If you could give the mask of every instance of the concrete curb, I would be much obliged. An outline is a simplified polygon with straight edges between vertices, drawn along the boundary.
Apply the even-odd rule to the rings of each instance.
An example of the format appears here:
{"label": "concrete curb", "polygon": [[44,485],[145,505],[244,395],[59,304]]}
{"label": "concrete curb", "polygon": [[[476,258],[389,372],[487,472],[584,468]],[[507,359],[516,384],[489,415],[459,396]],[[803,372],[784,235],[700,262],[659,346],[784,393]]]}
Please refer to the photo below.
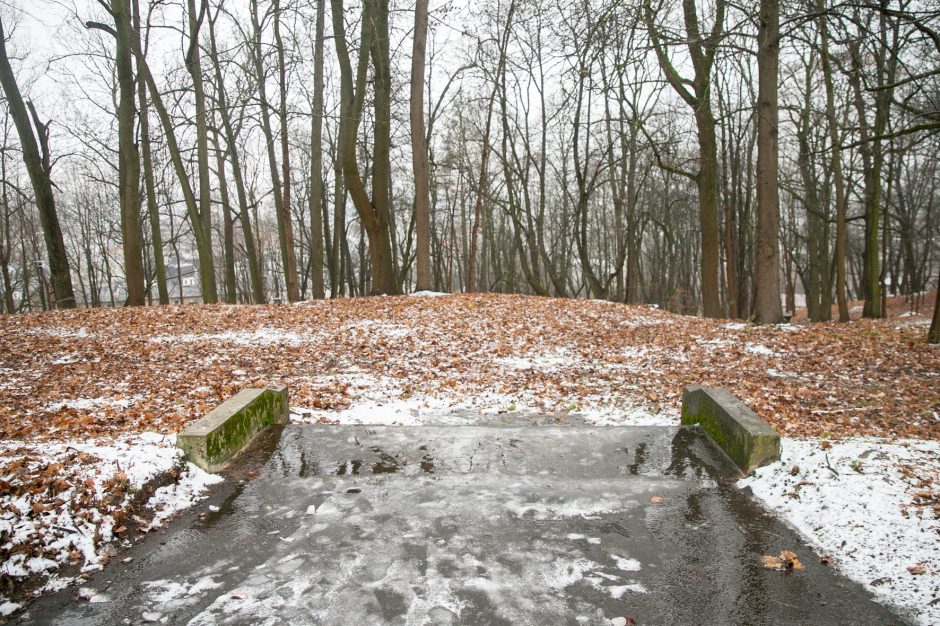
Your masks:
{"label": "concrete curb", "polygon": [[286,386],[270,386],[265,388],[246,388],[214,409],[204,417],[191,424],[182,432],[177,435],[176,445],[185,452],[186,459],[209,472],[215,472],[223,468],[230,459],[243,449],[261,432],[274,425],[289,423],[288,390]]}
{"label": "concrete curb", "polygon": [[776,431],[730,392],[724,389],[695,385],[684,388],[683,396],[681,423],[685,425],[698,424],[736,464],[744,474],[750,473],[753,469],[780,460],[780,437]]}

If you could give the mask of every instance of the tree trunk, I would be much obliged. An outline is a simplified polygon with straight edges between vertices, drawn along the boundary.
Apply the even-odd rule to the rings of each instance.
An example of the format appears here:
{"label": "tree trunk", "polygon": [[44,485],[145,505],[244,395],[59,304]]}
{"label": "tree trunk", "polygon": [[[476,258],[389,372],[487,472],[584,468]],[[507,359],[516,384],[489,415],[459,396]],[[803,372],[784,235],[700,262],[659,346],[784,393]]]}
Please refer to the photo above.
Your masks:
{"label": "tree trunk", "polygon": [[348,245],[346,231],[346,193],[343,172],[342,146],[337,142],[334,158],[334,207],[333,256],[330,270],[331,284],[331,298],[336,298],[345,295],[343,271],[343,261],[348,255],[346,251]]}
{"label": "tree trunk", "polygon": [[755,288],[755,320],[759,323],[779,323],[782,319],[780,292],[778,163],[778,104],[777,91],[779,44],[779,6],[777,0],[761,0],[758,40],[758,86],[759,90],[757,117],[758,142],[757,171],[757,213]]}
{"label": "tree trunk", "polygon": [[839,322],[850,322],[846,289],[846,245],[847,235],[846,212],[846,195],[842,171],[841,152],[841,141],[835,109],[835,98],[829,49],[829,33],[822,0],[818,0],[817,5],[818,12],[817,25],[820,35],[821,57],[825,91],[827,127],[830,141],[832,178],[835,191],[836,213],[836,232],[834,258],[836,274],[836,292],[839,314]]}
{"label": "tree trunk", "polygon": [[428,19],[428,0],[417,0],[415,11],[415,26],[411,73],[410,123],[411,127],[412,155],[415,186],[416,254],[416,290],[424,291],[432,289],[430,251],[430,200],[428,150],[425,132],[424,113],[425,61]]}
{"label": "tree trunk", "polygon": [[47,251],[53,291],[57,308],[74,308],[76,304],[64,241],[56,209],[50,174],[51,162],[48,145],[48,125],[40,122],[33,109],[32,116],[39,139],[39,146],[30,121],[30,116],[19,89],[6,50],[6,39],[2,22],[0,20],[0,82],[6,97],[8,106],[19,136],[23,158],[34,192]]}
{"label": "tree trunk", "polygon": [[309,201],[309,206],[311,225],[311,294],[314,299],[321,299],[325,296],[323,273],[324,258],[323,249],[324,242],[323,219],[321,208],[323,197],[322,156],[322,138],[324,71],[324,50],[325,10],[326,0],[317,0],[317,10],[314,61],[313,109],[311,119],[311,160],[310,169],[311,183]]}
{"label": "tree trunk", "polygon": [[[144,80],[140,77],[137,81],[137,95],[139,103],[140,133],[140,140],[143,172],[150,225],[159,302],[163,305],[169,304],[169,299],[160,220],[156,198],[151,145],[148,109],[147,88]],[[135,32],[133,36],[139,37],[141,33],[139,0],[134,0],[133,27]]]}
{"label": "tree trunk", "polygon": [[[197,248],[202,284],[203,298],[210,296],[214,302],[216,298],[213,254],[210,234],[206,232],[186,166],[183,162],[182,155],[176,137],[173,122],[163,103],[161,95],[142,50],[139,35],[134,41],[139,79],[145,81],[151,96],[151,101],[158,115],[164,134],[168,152],[183,195]],[[175,254],[179,252],[174,248]]]}
{"label": "tree trunk", "polygon": [[937,294],[932,321],[927,337],[928,343],[935,344],[940,344],[940,276],[938,276],[938,283]]}
{"label": "tree trunk", "polygon": [[[342,111],[339,145],[346,185],[369,241],[370,248],[373,294],[393,294],[398,292],[391,247],[389,212],[390,87],[388,20],[388,0],[368,0],[364,3],[360,46],[355,85],[346,41],[342,0],[332,0],[334,39],[340,68]],[[373,179],[373,200],[369,198],[360,175],[356,149],[357,133],[365,97],[368,62],[371,55],[375,68],[375,127]]]}
{"label": "tree trunk", "polygon": [[224,294],[225,302],[229,304],[237,304],[237,295],[234,250],[234,221],[226,177],[224,153],[221,149],[217,131],[213,135],[213,145],[216,155],[217,178],[222,209],[223,223],[223,264]]}
{"label": "tree trunk", "polygon": [[186,66],[192,78],[195,104],[195,122],[196,126],[198,175],[199,179],[199,197],[197,211],[191,217],[198,220],[202,231],[202,244],[197,240],[202,300],[205,304],[214,304],[218,300],[213,256],[211,222],[211,206],[208,152],[208,135],[205,100],[198,39],[200,29],[207,7],[206,0],[202,0],[200,10],[197,15],[194,0],[188,0],[189,47],[186,57]]}
{"label": "tree trunk", "polygon": [[[694,0],[682,0],[683,14],[687,38],[686,43],[695,77],[690,81],[681,77],[669,59],[662,36],[657,30],[651,5],[645,7],[644,18],[661,68],[667,81],[695,114],[699,152],[699,170],[695,178],[699,196],[699,221],[701,242],[700,259],[702,309],[705,317],[721,317],[720,282],[719,278],[720,252],[718,216],[719,185],[715,121],[710,102],[712,67],[724,27],[726,0],[716,0],[714,21],[710,34],[701,33]],[[687,88],[691,84],[693,92]]]}
{"label": "tree trunk", "polygon": [[[288,301],[293,302],[300,300],[296,254],[294,248],[293,222],[291,212],[291,181],[289,141],[289,128],[287,114],[287,82],[285,52],[280,30],[281,12],[279,0],[274,0],[273,6],[274,14],[274,35],[278,61],[279,109],[281,156],[283,195],[281,210],[283,214],[279,228],[283,229],[282,242],[282,254],[285,265],[286,289]],[[260,59],[260,33],[259,36],[259,48],[257,52]],[[260,75],[258,80],[263,82],[264,78]],[[264,111],[262,116],[267,117]]]}
{"label": "tree trunk", "polygon": [[[266,78],[261,47],[261,28],[258,16],[258,0],[252,0],[250,4],[253,40],[251,44],[251,50],[257,84],[256,88],[260,104],[260,118],[262,130],[265,138],[267,156],[273,188],[273,194],[278,230],[281,260],[285,277],[287,301],[296,301],[299,297],[296,273],[296,257],[294,252],[292,226],[289,207],[284,205],[285,198],[289,203],[289,180],[282,189],[282,175],[278,168],[274,136],[270,119],[271,106],[266,96]],[[276,29],[279,21],[279,7],[277,3],[274,4]],[[287,128],[281,128],[282,135],[287,132]]]}
{"label": "tree trunk", "polygon": [[142,259],[142,248],[140,225],[140,205],[139,192],[140,164],[135,137],[136,99],[135,82],[132,64],[133,47],[130,8],[129,0],[111,0],[111,13],[114,20],[116,45],[115,60],[119,90],[119,100],[117,109],[119,154],[119,187],[124,268],[127,293],[126,306],[140,306],[145,304],[145,280]]}
{"label": "tree trunk", "polygon": [[[479,235],[483,213],[483,204],[487,186],[487,171],[490,146],[490,128],[495,100],[498,92],[499,84],[497,78],[488,102],[486,119],[483,131],[481,161],[479,179],[476,191],[476,198],[469,246],[467,270],[466,292],[473,292],[477,290],[477,260],[479,245]],[[496,77],[502,75],[506,59],[506,54],[515,8],[515,1],[511,0],[507,14],[506,23],[500,44],[500,53]]]}
{"label": "tree trunk", "polygon": [[237,148],[235,131],[232,122],[215,39],[214,19],[209,18],[210,55],[215,77],[217,106],[222,123],[227,145],[227,153],[231,161],[239,208],[238,216],[244,238],[253,302],[257,304],[264,304],[266,300],[264,288],[264,276],[256,244],[247,195],[241,168],[241,163]]}
{"label": "tree trunk", "polygon": [[719,274],[720,255],[718,217],[719,181],[716,134],[715,129],[716,123],[709,105],[703,104],[696,112],[697,131],[700,157],[696,181],[699,197],[699,222],[701,242],[701,256],[700,263],[703,316],[713,318],[721,317]]}

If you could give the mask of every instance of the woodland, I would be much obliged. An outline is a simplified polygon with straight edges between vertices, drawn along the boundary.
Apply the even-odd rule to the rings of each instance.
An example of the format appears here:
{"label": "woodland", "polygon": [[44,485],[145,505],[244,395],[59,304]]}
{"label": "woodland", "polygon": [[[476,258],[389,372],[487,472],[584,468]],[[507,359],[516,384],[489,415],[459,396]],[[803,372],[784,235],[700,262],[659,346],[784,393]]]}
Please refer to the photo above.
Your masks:
{"label": "woodland", "polygon": [[[418,291],[499,292],[654,304],[674,312],[776,323],[803,306],[810,321],[849,320],[849,301],[862,300],[864,317],[884,317],[889,296],[906,296],[912,311],[930,310],[940,272],[940,177],[935,157],[940,146],[940,7],[924,0],[764,0],[753,4],[719,0],[484,0],[474,3],[317,0],[51,0],[3,3],[0,78],[3,91],[0,162],[0,285],[4,311],[200,302],[261,303]],[[940,343],[940,307],[936,307],[927,340]]]}

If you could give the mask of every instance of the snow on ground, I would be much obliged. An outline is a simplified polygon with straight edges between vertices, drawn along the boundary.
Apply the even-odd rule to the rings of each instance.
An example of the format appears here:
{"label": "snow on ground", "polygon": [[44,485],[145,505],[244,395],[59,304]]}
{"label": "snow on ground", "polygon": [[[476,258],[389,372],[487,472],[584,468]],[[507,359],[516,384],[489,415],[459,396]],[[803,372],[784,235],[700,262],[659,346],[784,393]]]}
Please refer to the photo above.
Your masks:
{"label": "snow on ground", "polygon": [[[399,378],[379,375],[354,366],[342,373],[308,376],[303,379],[315,388],[343,388],[347,401],[343,406],[304,406],[302,401],[292,401],[293,421],[301,423],[327,423],[361,425],[464,425],[477,423],[480,416],[534,417],[549,415],[560,421],[571,416],[593,426],[671,426],[679,423],[679,411],[670,404],[644,401],[660,399],[656,393],[644,393],[628,384],[613,390],[606,385],[606,379],[596,379],[602,383],[589,388],[562,380],[559,389],[570,388],[569,401],[547,403],[539,387],[517,390],[508,394],[498,390],[498,384],[479,390],[470,388],[453,379],[440,375],[428,389],[416,389]],[[643,347],[622,349],[613,363],[598,364],[564,348],[548,351],[516,349],[511,355],[487,358],[487,367],[496,371],[495,380],[521,376],[560,376],[574,380],[600,370],[616,370],[640,374],[650,370],[647,360],[650,351]],[[370,322],[344,325],[347,329],[364,328],[393,337],[406,335],[406,329]]]}
{"label": "snow on ground", "polygon": [[57,412],[64,408],[80,411],[91,411],[103,407],[111,407],[119,409],[125,409],[129,407],[136,401],[141,398],[138,396],[126,398],[77,398],[55,402],[45,406],[43,410],[51,412]]}
{"label": "snow on ground", "polygon": [[[391,425],[408,426],[431,425],[471,425],[493,416],[504,416],[508,420],[520,417],[536,418],[548,414],[560,421],[570,417],[595,426],[670,426],[679,424],[679,412],[670,406],[652,408],[621,394],[595,394],[582,396],[549,412],[536,393],[523,393],[506,394],[488,390],[468,395],[458,386],[443,385],[437,393],[407,393],[397,379],[372,375],[355,369],[343,374],[315,377],[318,385],[345,385],[349,403],[342,409],[323,409],[291,405],[292,421],[296,423],[327,423],[357,425]],[[582,362],[563,354],[536,354],[527,357],[501,359],[501,366],[510,371],[521,369],[572,370],[585,366]]]}
{"label": "snow on ground", "polygon": [[439,292],[424,290],[426,291],[419,291],[413,292],[409,295],[413,297],[438,297],[452,295],[447,293]]}
{"label": "snow on ground", "polygon": [[940,623],[940,461],[940,442],[916,440],[890,442],[872,438],[855,438],[831,443],[820,439],[783,439],[781,462],[760,468],[751,476],[738,482],[741,487],[750,487],[758,499],[800,531],[822,556],[829,557],[835,567],[873,592],[877,599],[924,625]]}
{"label": "snow on ground", "polygon": [[[127,545],[127,509],[145,485],[167,473],[176,472],[179,481],[157,490],[146,506],[156,512],[150,528],[154,528],[204,495],[208,485],[221,480],[190,464],[183,465],[180,450],[174,447],[175,437],[152,433],[143,433],[136,435],[126,435],[116,440],[39,442],[0,441],[0,453],[4,460],[0,470],[0,575],[16,580],[40,575],[45,582],[35,593],[61,589],[76,579],[56,573],[64,565],[80,565],[80,572],[86,573],[101,569],[116,551],[106,544],[118,540]],[[15,604],[0,596],[0,617],[15,610]]]}
{"label": "snow on ground", "polygon": [[310,335],[286,331],[275,328],[261,328],[254,331],[230,331],[218,333],[190,333],[154,336],[148,340],[152,343],[187,343],[210,342],[227,343],[242,347],[253,346],[282,345],[300,346],[316,341],[317,337]]}

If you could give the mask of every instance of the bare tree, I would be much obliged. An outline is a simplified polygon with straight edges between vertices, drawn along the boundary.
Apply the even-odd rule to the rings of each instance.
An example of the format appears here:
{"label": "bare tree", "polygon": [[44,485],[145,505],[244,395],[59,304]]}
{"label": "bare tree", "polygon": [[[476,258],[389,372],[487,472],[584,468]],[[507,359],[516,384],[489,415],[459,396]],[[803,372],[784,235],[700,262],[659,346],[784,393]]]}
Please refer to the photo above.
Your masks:
{"label": "bare tree", "polygon": [[761,0],[758,37],[758,64],[757,149],[757,241],[755,277],[755,320],[764,323],[778,323],[782,317],[780,294],[778,164],[778,110],[777,91],[779,48],[779,9],[778,0]]}
{"label": "bare tree", "polygon": [[321,299],[325,296],[323,274],[324,257],[323,253],[324,237],[324,220],[320,210],[324,197],[322,166],[322,133],[324,109],[324,41],[326,0],[316,0],[316,17],[315,28],[313,97],[311,119],[311,144],[309,208],[311,223],[310,237],[311,241],[311,259],[310,263],[312,280],[311,286],[312,298]]}
{"label": "bare tree", "polygon": [[[50,175],[52,164],[48,141],[49,137],[48,123],[42,123],[31,103],[28,110],[20,92],[6,49],[6,36],[0,19],[0,84],[6,97],[10,113],[16,127],[20,142],[24,163],[31,181],[45,241],[52,285],[57,308],[74,308],[76,304],[65,245],[56,207]],[[34,134],[34,127],[39,141]]]}
{"label": "bare tree", "polygon": [[416,223],[416,290],[431,290],[432,284],[430,253],[430,202],[428,153],[424,119],[425,64],[428,22],[428,0],[416,0],[415,21],[411,73],[410,117],[415,195],[414,207]]}
{"label": "bare tree", "polygon": [[716,123],[710,100],[712,68],[723,31],[727,4],[725,0],[716,0],[714,20],[709,33],[703,33],[694,0],[681,0],[685,29],[686,43],[694,72],[691,80],[682,77],[672,63],[668,54],[665,40],[655,22],[655,11],[648,0],[644,9],[644,17],[660,66],[667,81],[694,112],[699,146],[699,169],[695,176],[699,197],[699,223],[701,243],[701,289],[703,312],[706,317],[720,317],[718,204],[719,192]]}
{"label": "bare tree", "polygon": [[[390,110],[388,100],[390,93],[390,70],[388,54],[388,0],[364,0],[359,55],[354,84],[352,69],[345,32],[345,19],[342,0],[332,0],[334,39],[340,70],[342,108],[338,149],[341,154],[343,177],[368,238],[372,275],[372,293],[377,294],[392,294],[398,291],[390,238],[389,155]],[[356,151],[356,139],[365,99],[366,85],[370,56],[373,60],[374,70],[375,143],[373,157],[373,198],[369,197],[361,179]]]}

